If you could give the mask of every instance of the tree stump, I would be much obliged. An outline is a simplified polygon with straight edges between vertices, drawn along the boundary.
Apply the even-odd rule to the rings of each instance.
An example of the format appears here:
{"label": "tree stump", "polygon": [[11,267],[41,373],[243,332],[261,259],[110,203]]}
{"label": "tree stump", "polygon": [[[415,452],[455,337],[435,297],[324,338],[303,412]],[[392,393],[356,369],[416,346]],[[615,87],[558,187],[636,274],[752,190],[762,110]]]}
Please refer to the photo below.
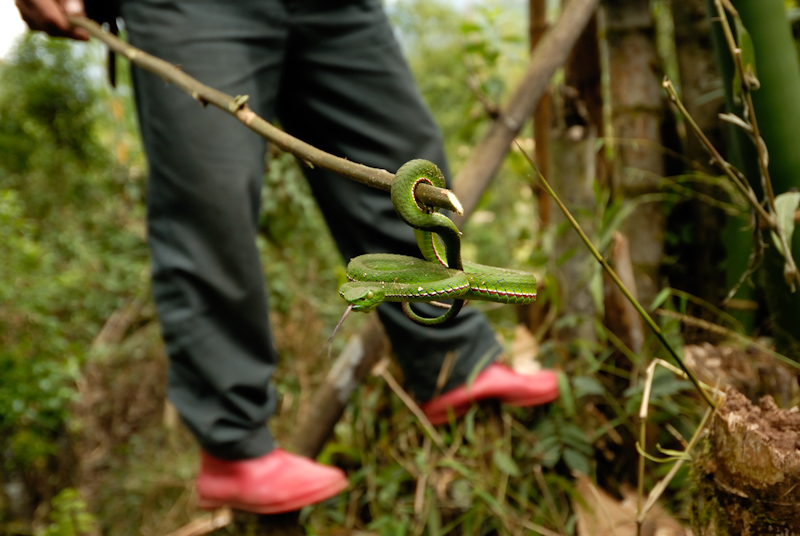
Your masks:
{"label": "tree stump", "polygon": [[732,388],[727,388],[725,401],[714,416],[704,450],[695,466],[695,473],[700,483],[697,500],[692,505],[692,521],[696,533],[701,536],[752,535],[800,536],[800,413],[796,410],[783,410],[777,407],[771,396],[764,396],[756,407],[743,395]]}

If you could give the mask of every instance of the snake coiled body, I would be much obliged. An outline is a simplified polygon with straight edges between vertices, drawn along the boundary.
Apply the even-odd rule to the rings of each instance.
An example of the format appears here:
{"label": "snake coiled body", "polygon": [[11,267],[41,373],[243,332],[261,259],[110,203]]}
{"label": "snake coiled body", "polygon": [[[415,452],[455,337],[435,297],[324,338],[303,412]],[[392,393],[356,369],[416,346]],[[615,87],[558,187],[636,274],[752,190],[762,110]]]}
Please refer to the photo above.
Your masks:
{"label": "snake coiled body", "polygon": [[407,256],[391,254],[369,254],[354,258],[348,265],[347,276],[350,281],[347,288],[381,289],[384,301],[411,302],[428,302],[432,300],[454,298],[464,295],[470,288],[470,281],[464,272],[451,269],[445,266]]}
{"label": "snake coiled body", "polygon": [[[357,311],[368,312],[384,301],[402,302],[404,311],[413,321],[425,325],[439,325],[456,316],[466,300],[478,300],[514,304],[530,303],[536,299],[536,281],[533,275],[526,272],[488,266],[461,261],[461,234],[451,219],[418,201],[415,193],[417,185],[423,182],[445,188],[444,178],[437,166],[425,160],[412,160],[403,165],[396,173],[391,190],[393,205],[400,218],[414,228],[418,244],[425,260],[402,255],[386,254],[367,254],[352,259],[347,268],[348,281],[340,289],[340,295]],[[443,299],[454,299],[453,303],[443,315],[433,318],[421,317],[410,308],[410,302],[437,302]]]}

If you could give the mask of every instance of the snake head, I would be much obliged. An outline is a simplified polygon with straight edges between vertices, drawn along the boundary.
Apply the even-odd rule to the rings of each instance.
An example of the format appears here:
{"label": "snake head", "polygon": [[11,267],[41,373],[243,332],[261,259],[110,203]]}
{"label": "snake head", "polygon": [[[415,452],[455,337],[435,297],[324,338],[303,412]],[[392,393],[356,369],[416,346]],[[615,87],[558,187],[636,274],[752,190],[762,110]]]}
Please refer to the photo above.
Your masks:
{"label": "snake head", "polygon": [[340,287],[339,293],[341,297],[351,305],[354,311],[368,313],[374,310],[378,305],[384,301],[385,293],[383,289],[379,286],[360,283],[354,283],[346,283]]}

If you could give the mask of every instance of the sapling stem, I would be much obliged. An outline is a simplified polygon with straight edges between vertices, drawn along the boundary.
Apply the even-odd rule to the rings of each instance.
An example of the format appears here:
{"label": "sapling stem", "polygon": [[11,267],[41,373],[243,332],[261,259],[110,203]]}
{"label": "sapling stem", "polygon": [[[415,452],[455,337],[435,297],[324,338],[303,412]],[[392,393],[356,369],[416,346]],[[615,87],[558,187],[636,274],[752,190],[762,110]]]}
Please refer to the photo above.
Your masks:
{"label": "sapling stem", "polygon": [[[637,533],[640,531],[647,514],[655,504],[684,462],[686,458],[678,458],[665,477],[654,486],[644,503],[644,478],[646,457],[645,456],[645,433],[648,414],[649,399],[656,366],[660,365],[677,374],[682,374],[667,362],[660,359],[654,359],[648,367],[642,401],[639,414],[640,426],[639,477],[637,499]],[[708,420],[712,413],[712,408],[709,408],[683,451],[686,455],[693,450],[699,440]],[[720,397],[725,395],[720,391],[716,391]]]}
{"label": "sapling stem", "polygon": [[554,191],[546,179],[542,176],[533,160],[523,148],[517,142],[517,146],[534,170],[545,189],[550,195],[580,237],[583,242],[613,281],[637,311],[675,361],[687,376],[701,396],[710,407],[716,409],[716,405],[707,394],[694,374],[686,365],[682,358],[668,341],[659,326],[630,292],[611,267],[598,251],[567,208]]}

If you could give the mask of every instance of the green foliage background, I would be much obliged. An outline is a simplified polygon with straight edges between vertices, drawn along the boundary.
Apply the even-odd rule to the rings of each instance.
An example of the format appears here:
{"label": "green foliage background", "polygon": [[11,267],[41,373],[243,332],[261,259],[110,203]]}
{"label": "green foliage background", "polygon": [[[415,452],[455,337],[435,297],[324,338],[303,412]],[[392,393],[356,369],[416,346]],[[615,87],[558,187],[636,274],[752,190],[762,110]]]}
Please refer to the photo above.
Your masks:
{"label": "green foliage background", "polygon": [[21,472],[27,482],[36,484],[28,491],[47,500],[55,484],[66,485],[71,480],[66,434],[71,425],[69,408],[79,394],[75,387],[92,343],[111,313],[139,288],[146,256],[142,241],[140,199],[131,199],[124,189],[130,177],[116,173],[110,138],[114,128],[109,112],[109,100],[96,79],[97,49],[77,48],[64,41],[29,34],[0,71],[0,264],[0,465],[6,480]]}
{"label": "green foliage background", "polygon": [[[154,342],[154,320],[147,306],[136,322],[149,327],[108,350],[93,343],[112,314],[147,294],[148,279],[144,224],[145,165],[138,142],[128,76],[120,69],[120,88],[112,92],[104,82],[102,49],[30,34],[0,68],[0,484],[22,485],[21,499],[0,486],[0,528],[27,534],[73,534],[95,523],[108,534],[167,533],[192,517],[191,484],[197,453],[191,441],[162,422],[163,400],[112,443],[101,467],[87,484],[76,463],[88,454],[80,450],[113,405],[137,385],[164,379],[148,376],[164,360]],[[351,523],[380,534],[447,534],[459,527],[463,534],[512,533],[532,522],[573,534],[576,520],[568,501],[576,498],[570,471],[596,472],[599,449],[614,450],[607,431],[617,427],[628,440],[636,435],[635,418],[643,391],[634,373],[644,365],[636,360],[633,371],[616,366],[613,350],[598,325],[599,342],[593,345],[546,343],[539,350],[546,365],[562,369],[562,400],[547,410],[472,411],[461,425],[441,431],[444,449],[433,446],[403,404],[379,379],[371,378],[359,391],[322,457],[348,468],[354,491],[303,516],[313,528]],[[325,340],[344,309],[335,291],[343,276],[343,264],[293,157],[270,153],[267,165],[260,237],[275,329],[284,363],[276,378],[284,400],[276,427],[278,437],[289,433],[328,363],[321,359]],[[525,6],[510,0],[487,2],[468,15],[443,1],[408,0],[392,4],[391,13],[423,94],[442,128],[453,170],[457,171],[490,122],[476,90],[496,104],[505,100],[527,60]],[[467,259],[540,271],[556,264],[551,254],[561,229],[536,230],[529,168],[523,158],[512,154],[465,229]],[[683,381],[660,371],[654,385],[655,423],[668,423],[688,437],[698,410]],[[511,341],[516,320],[512,308],[487,309],[505,343]],[[597,212],[601,237],[607,240],[625,209],[615,206]],[[333,344],[337,351],[365,319],[352,315]],[[433,482],[453,482],[448,498],[435,493]],[[418,512],[417,483],[431,482],[424,492],[424,512]],[[660,428],[651,434],[665,446],[676,441]],[[96,402],[88,415],[75,409],[86,396]],[[610,408],[610,421],[600,421],[590,408]],[[86,504],[72,488],[91,491]],[[598,203],[605,208],[608,192],[597,192]],[[631,386],[622,393],[615,386],[621,379]],[[664,472],[660,468],[647,478],[649,483]]]}

